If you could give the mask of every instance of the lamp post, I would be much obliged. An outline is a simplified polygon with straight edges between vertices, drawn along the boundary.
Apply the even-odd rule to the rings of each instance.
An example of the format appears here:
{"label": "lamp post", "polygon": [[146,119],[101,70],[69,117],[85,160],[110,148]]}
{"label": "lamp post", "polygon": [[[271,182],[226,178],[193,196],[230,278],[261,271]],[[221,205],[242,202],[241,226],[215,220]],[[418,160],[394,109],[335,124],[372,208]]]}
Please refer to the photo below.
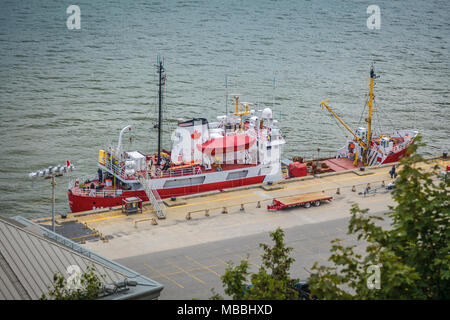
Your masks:
{"label": "lamp post", "polygon": [[59,165],[57,166],[49,166],[48,168],[29,173],[28,178],[33,179],[40,177],[46,179],[51,179],[52,193],[52,231],[55,232],[55,187],[56,183],[55,181],[55,177],[60,177],[67,173],[72,171],[74,169],[74,165],[68,160],[66,166]]}

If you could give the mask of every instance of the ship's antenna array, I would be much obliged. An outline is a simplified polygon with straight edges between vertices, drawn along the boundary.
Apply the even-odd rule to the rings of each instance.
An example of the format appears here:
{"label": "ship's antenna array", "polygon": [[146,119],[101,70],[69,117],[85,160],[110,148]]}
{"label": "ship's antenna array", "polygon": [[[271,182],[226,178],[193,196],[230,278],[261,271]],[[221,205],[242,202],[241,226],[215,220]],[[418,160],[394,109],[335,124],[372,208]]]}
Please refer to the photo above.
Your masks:
{"label": "ship's antenna array", "polygon": [[158,126],[157,124],[158,130],[158,152],[157,163],[159,166],[161,159],[161,146],[162,124],[162,112],[163,94],[162,87],[165,85],[166,77],[164,66],[164,57],[162,57],[162,60],[158,55],[157,60],[157,65],[159,78],[158,85]]}
{"label": "ship's antenna array", "polygon": [[276,81],[276,75],[274,72],[273,81],[273,99],[272,108],[274,111],[275,97]]}
{"label": "ship's antenna array", "polygon": [[226,94],[226,105],[225,103],[226,108],[226,112],[225,117],[226,115],[226,122],[228,119],[228,78],[226,74],[225,78],[225,82]]}

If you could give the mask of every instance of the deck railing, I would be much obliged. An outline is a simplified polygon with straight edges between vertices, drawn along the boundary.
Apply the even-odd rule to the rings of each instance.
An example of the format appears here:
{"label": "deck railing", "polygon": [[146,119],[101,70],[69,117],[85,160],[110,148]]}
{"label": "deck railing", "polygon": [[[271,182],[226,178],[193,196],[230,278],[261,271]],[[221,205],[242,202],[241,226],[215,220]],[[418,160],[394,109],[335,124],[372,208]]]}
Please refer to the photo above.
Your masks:
{"label": "deck railing", "polygon": [[[175,169],[162,171],[158,170],[151,177],[151,179],[164,178],[174,177],[188,175],[194,175],[203,173],[199,166],[185,168],[179,169]],[[110,162],[105,162],[104,166],[109,170],[124,180],[136,180],[135,175],[126,175],[124,168],[121,167]],[[148,163],[146,163],[146,168],[148,167]]]}
{"label": "deck railing", "polygon": [[162,172],[159,176],[157,175],[154,177],[151,178],[164,178],[181,176],[186,175],[192,175],[201,174],[202,172],[201,168],[198,166],[195,167],[191,167],[180,169],[167,170]]}
{"label": "deck railing", "polygon": [[110,162],[105,162],[103,165],[110,171],[114,174],[120,177],[121,179],[126,180],[136,180],[134,176],[130,176],[126,175],[124,168],[121,168],[123,167],[117,165]]}
{"label": "deck railing", "polygon": [[68,189],[70,190],[75,187],[77,179],[80,184],[84,184],[85,181],[92,181],[97,179],[99,178],[95,175],[89,175],[91,176],[86,176],[78,177],[75,179],[70,179],[68,183]]}

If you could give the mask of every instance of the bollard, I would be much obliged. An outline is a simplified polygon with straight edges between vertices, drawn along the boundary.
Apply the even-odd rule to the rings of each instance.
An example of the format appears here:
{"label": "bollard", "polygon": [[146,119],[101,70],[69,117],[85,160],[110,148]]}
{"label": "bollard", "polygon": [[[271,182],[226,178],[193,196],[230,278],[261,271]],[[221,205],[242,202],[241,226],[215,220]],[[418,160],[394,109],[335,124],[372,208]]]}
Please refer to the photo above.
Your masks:
{"label": "bollard", "polygon": [[186,220],[190,220],[191,218],[191,214],[189,211],[186,216]]}
{"label": "bollard", "polygon": [[205,216],[208,216],[206,217],[210,216],[209,211],[209,209],[206,209],[205,212]]}
{"label": "bollard", "polygon": [[83,223],[83,229],[88,229],[87,223],[85,223],[87,222]]}
{"label": "bollard", "polygon": [[352,192],[356,192],[356,188],[355,185],[353,185],[351,190]]}
{"label": "bollard", "polygon": [[257,208],[261,208],[261,204],[260,201],[258,201],[256,207]]}
{"label": "bollard", "polygon": [[340,188],[337,188],[336,193],[336,194],[340,194]]}
{"label": "bollard", "polygon": [[226,207],[223,207],[222,214],[228,214],[228,212]]}
{"label": "bollard", "polygon": [[244,206],[244,204],[241,204],[240,211],[245,211]]}
{"label": "bollard", "polygon": [[85,244],[85,239],[83,236],[80,241],[81,244]]}

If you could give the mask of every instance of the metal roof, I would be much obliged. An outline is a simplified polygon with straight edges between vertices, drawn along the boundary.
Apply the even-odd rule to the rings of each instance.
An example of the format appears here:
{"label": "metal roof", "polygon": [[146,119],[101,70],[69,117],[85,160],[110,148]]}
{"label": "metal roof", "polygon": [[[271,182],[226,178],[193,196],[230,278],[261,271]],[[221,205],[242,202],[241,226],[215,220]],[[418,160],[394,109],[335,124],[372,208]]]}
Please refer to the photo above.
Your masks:
{"label": "metal roof", "polygon": [[76,265],[84,272],[90,265],[95,273],[99,276],[103,276],[102,282],[106,285],[113,284],[126,279],[137,281],[137,286],[129,286],[127,291],[106,296],[103,298],[112,299],[157,298],[163,288],[162,285],[110,260],[102,257],[30,221],[20,217],[15,217],[14,220],[0,217],[0,300],[40,299],[43,293],[47,293],[53,284],[53,275],[58,272],[66,277],[68,276],[67,270],[69,266]]}

